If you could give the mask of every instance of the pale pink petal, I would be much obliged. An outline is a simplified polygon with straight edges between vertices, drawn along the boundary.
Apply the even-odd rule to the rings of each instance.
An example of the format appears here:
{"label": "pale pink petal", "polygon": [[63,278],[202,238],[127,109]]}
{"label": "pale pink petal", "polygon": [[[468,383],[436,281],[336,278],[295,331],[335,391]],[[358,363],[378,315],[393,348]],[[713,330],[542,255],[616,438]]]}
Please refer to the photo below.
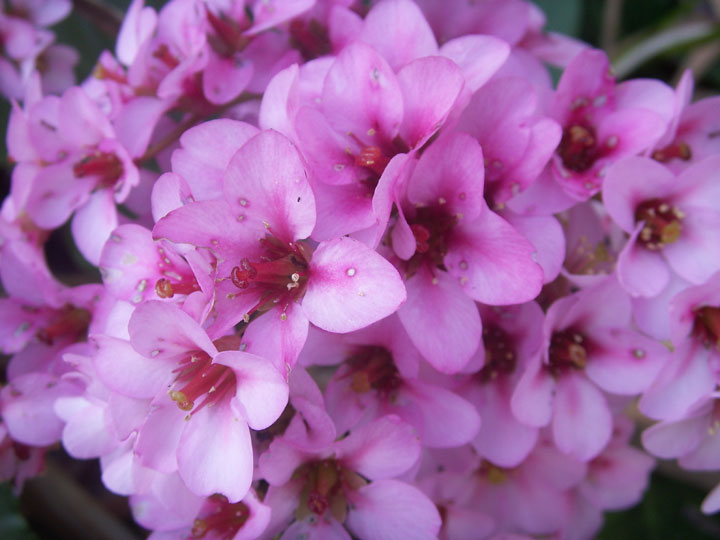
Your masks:
{"label": "pale pink petal", "polygon": [[589,361],[585,371],[590,379],[604,390],[611,393],[627,395],[639,394],[648,388],[669,358],[669,350],[654,340],[624,328],[594,329],[587,334],[592,343],[592,350],[589,356]]}
{"label": "pale pink petal", "polygon": [[111,389],[124,395],[134,398],[151,398],[167,387],[173,379],[172,370],[176,367],[174,362],[159,358],[151,359],[145,357],[136,352],[128,341],[105,336],[97,335],[92,338],[98,347],[94,357],[94,366],[101,381]]}
{"label": "pale pink petal", "polygon": [[220,257],[226,259],[234,257],[241,253],[250,259],[260,250],[257,240],[264,235],[259,231],[265,230],[261,224],[255,223],[250,224],[248,219],[238,219],[241,214],[235,215],[229,204],[223,200],[209,200],[192,203],[174,210],[158,221],[153,230],[153,239],[166,238],[174,242],[190,244],[211,249]]}
{"label": "pale pink petal", "polygon": [[484,168],[482,151],[477,141],[468,135],[459,133],[437,139],[424,151],[407,186],[407,196],[410,203],[431,206],[443,205],[448,214],[461,213],[464,219],[472,220],[478,217],[484,206],[483,192]]}
{"label": "pale pink petal", "polygon": [[563,376],[558,380],[555,401],[552,427],[556,446],[563,452],[574,456],[583,461],[591,459],[599,454],[609,441],[612,433],[612,417],[606,401],[601,392],[581,375],[570,374]]}
{"label": "pale pink petal", "polygon": [[445,448],[461,446],[472,440],[477,434],[481,424],[481,418],[474,406],[469,402],[456,394],[444,388],[416,380],[407,380],[405,394],[409,394],[414,400],[414,405],[422,412],[423,420],[422,441],[425,446],[435,448]]}
{"label": "pale pink petal", "polygon": [[177,470],[177,449],[186,424],[184,418],[188,413],[180,409],[168,397],[166,402],[151,411],[139,431],[137,440],[134,450],[142,465],[163,473],[171,473]]}
{"label": "pale pink petal", "polygon": [[232,368],[236,378],[237,390],[234,400],[236,409],[240,412],[251,428],[258,430],[267,428],[279,417],[287,404],[288,398],[288,385],[281,373],[267,360],[252,354],[238,351],[222,351],[213,359],[213,363],[221,364]]}
{"label": "pale pink petal", "polygon": [[361,488],[352,494],[352,505],[346,520],[347,526],[358,538],[382,540],[392,540],[403,538],[418,540],[431,540],[437,537],[442,521],[435,505],[417,488],[399,481],[387,479],[375,482]]}
{"label": "pale pink petal", "polygon": [[111,233],[118,225],[118,218],[112,191],[104,188],[93,193],[85,204],[76,211],[71,222],[71,230],[77,247],[84,257],[93,264],[98,265],[103,248]]}
{"label": "pale pink petal", "polygon": [[716,271],[720,270],[720,243],[717,238],[720,233],[720,212],[714,209],[695,207],[684,207],[685,217],[682,221],[682,232],[677,241],[664,245],[662,251],[665,258],[674,271],[683,278],[695,284],[705,283]]}
{"label": "pale pink petal", "polygon": [[420,455],[420,442],[414,428],[395,415],[388,415],[370,423],[354,429],[349,436],[336,443],[337,455],[344,465],[372,480],[378,480],[395,477],[409,470],[416,462]]}
{"label": "pale pink petal", "polygon": [[636,228],[618,257],[617,270],[618,281],[631,296],[639,296],[652,297],[660,294],[667,285],[670,279],[670,271],[659,253],[645,248],[636,241],[643,226],[642,222]]}
{"label": "pale pink petal", "polygon": [[519,381],[513,393],[511,400],[511,408],[513,413],[518,420],[530,426],[539,427],[547,425],[551,421],[556,388],[556,381],[544,368],[539,356],[531,361]]}
{"label": "pale pink petal", "polygon": [[414,60],[400,70],[397,77],[402,92],[404,113],[399,133],[405,143],[411,147],[420,146],[442,125],[459,96],[464,86],[464,75],[455,63],[443,57],[432,56]]}
{"label": "pale pink petal", "polygon": [[62,435],[63,446],[71,456],[77,459],[86,459],[95,458],[110,452],[118,444],[108,429],[104,404],[91,402],[84,397],[62,397],[55,401],[54,409],[57,415],[66,422]]}
{"label": "pale pink petal", "polygon": [[243,336],[243,343],[246,347],[246,351],[270,360],[281,374],[289,372],[294,366],[307,338],[309,325],[308,320],[299,304],[292,302],[285,308],[272,309],[256,320],[247,328]]}
{"label": "pale pink petal", "polygon": [[709,365],[709,358],[710,352],[694,340],[686,340],[677,345],[671,357],[650,388],[644,393],[639,402],[640,411],[652,418],[671,420],[683,417],[691,406],[695,404],[700,398],[713,391],[716,384]]}
{"label": "pale pink petal", "polygon": [[403,115],[403,98],[395,74],[385,59],[372,48],[360,42],[355,42],[341,51],[326,77],[322,96],[323,110],[330,124],[340,133],[353,133],[362,139],[370,129],[374,130],[391,139],[393,139]]}
{"label": "pale pink petal", "polygon": [[433,273],[423,265],[407,282],[408,300],[398,311],[399,318],[412,341],[427,361],[438,370],[447,373],[456,373],[470,360],[480,344],[482,327],[480,317],[475,303],[463,293],[461,289],[447,273],[437,270]]}
{"label": "pale pink petal", "polygon": [[173,152],[171,160],[173,172],[181,176],[190,187],[193,195],[198,200],[203,200],[221,197],[222,192],[224,172],[232,157],[247,141],[258,133],[258,129],[246,123],[224,118],[220,118],[200,124],[185,131],[180,138],[181,147]]}
{"label": "pale pink petal", "polygon": [[364,22],[364,27],[358,38],[376,48],[396,71],[413,59],[437,54],[437,45],[432,31],[419,8],[414,3],[407,0],[390,0],[379,4],[370,10]]}
{"label": "pale pink petal", "polygon": [[524,424],[518,421],[512,411],[510,405],[512,393],[511,385],[506,381],[495,380],[484,384],[480,392],[483,400],[478,404],[483,420],[480,431],[472,444],[480,456],[501,467],[511,468],[517,466],[525,459],[535,446],[538,436],[538,429]]}
{"label": "pale pink petal", "polygon": [[557,219],[552,216],[523,216],[510,212],[505,212],[501,215],[507,220],[509,224],[530,241],[536,249],[535,261],[542,267],[544,277],[543,282],[548,283],[554,280],[558,275],[563,264],[566,248],[564,231]]}
{"label": "pale pink petal", "polygon": [[706,514],[712,514],[720,510],[720,483],[707,495],[703,501],[701,508],[702,512]]}
{"label": "pale pink petal", "polygon": [[332,241],[321,243],[313,254],[306,294],[302,304],[308,319],[314,324],[326,330],[334,332],[348,332],[364,327],[393,313],[406,298],[406,292],[397,270],[383,257],[360,242],[347,237],[343,237]]}
{"label": "pale pink petal", "polygon": [[209,102],[215,105],[223,105],[235,98],[246,88],[253,75],[254,67],[252,62],[245,61],[237,55],[227,57],[218,55],[211,52],[202,76],[203,93]]}
{"label": "pale pink petal", "polygon": [[196,321],[174,304],[157,301],[148,301],[137,308],[130,319],[129,332],[134,349],[149,358],[170,358],[200,350],[204,351],[212,357],[218,352],[209,337]]}
{"label": "pale pink petal", "polygon": [[444,261],[448,269],[448,273],[457,279],[465,293],[475,300],[492,305],[501,305],[525,302],[532,299],[539,293],[543,280],[543,270],[534,260],[535,247],[506,221],[498,215],[486,208],[477,219],[470,223],[464,222],[459,223],[453,232]]}
{"label": "pale pink petal", "polygon": [[132,64],[141,46],[152,34],[155,29],[157,20],[157,14],[151,7],[144,7],[144,0],[134,0],[128,9],[119,32],[116,48],[117,57],[121,62],[127,66]]}
{"label": "pale pink petal", "polygon": [[286,242],[309,237],[315,224],[315,201],[301,157],[293,143],[278,132],[268,130],[260,133],[248,141],[232,158],[225,172],[224,191],[232,213],[235,217],[244,216],[245,220],[261,227],[265,221],[276,236]]}
{"label": "pale pink petal", "polygon": [[446,42],[440,49],[440,54],[454,61],[463,71],[467,87],[474,92],[489,80],[506,60],[510,51],[508,44],[501,40],[488,35],[467,35]]}
{"label": "pale pink petal", "polygon": [[232,502],[237,502],[247,494],[252,480],[253,460],[252,446],[248,427],[241,415],[225,403],[215,407],[203,407],[193,413],[192,418],[184,424],[184,429],[177,446],[178,471],[188,488],[198,495],[209,496],[215,493],[222,493]]}

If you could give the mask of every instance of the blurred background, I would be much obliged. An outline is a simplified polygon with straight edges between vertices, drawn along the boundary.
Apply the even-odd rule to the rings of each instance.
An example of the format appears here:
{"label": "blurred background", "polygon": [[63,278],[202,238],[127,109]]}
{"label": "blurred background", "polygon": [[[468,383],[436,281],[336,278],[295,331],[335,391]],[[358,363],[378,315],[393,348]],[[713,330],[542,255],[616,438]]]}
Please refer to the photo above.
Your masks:
{"label": "blurred background", "polygon": [[[686,68],[695,73],[695,99],[718,93],[720,89],[720,0],[535,0],[547,15],[547,29],[573,36],[607,51],[619,78],[653,77],[675,84]],[[133,523],[125,498],[109,494],[99,481],[99,467],[96,461],[83,462],[71,459],[59,448],[48,455],[48,472],[43,476],[29,481],[19,496],[8,484],[0,484],[0,539],[55,539],[62,540],[85,539],[128,540],[144,538],[147,534]],[[703,497],[719,481],[720,477],[679,471],[672,463],[661,463],[641,503],[626,511],[608,514],[598,540],[720,540],[720,515],[704,516],[699,509]],[[75,0],[73,14],[53,28],[60,42],[75,46],[82,58],[76,70],[79,82],[89,75],[100,52],[113,49],[115,36],[130,0]],[[70,284],[99,280],[99,274],[75,253],[67,230],[61,229],[53,234],[46,248],[51,268],[60,280]],[[11,165],[7,158],[5,134],[10,104],[0,99],[0,197],[7,195]],[[145,3],[160,8],[164,1],[149,0]]]}

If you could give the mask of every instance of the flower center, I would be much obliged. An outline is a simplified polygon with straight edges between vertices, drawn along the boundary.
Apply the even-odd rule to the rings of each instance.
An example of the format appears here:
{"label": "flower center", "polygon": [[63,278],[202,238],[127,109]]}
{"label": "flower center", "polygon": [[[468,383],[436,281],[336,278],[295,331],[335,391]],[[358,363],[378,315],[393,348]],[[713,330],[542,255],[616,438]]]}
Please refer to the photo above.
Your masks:
{"label": "flower center", "polygon": [[294,477],[303,479],[304,486],[299,499],[299,505],[295,512],[296,519],[301,520],[312,514],[322,517],[328,509],[337,521],[342,524],[347,514],[348,505],[345,492],[367,485],[367,481],[354,472],[344,467],[333,458],[320,461],[304,464],[295,471]]}
{"label": "flower center", "polygon": [[599,156],[595,131],[591,126],[576,123],[565,128],[561,141],[558,148],[558,152],[565,167],[570,170],[580,173],[584,172],[591,168],[595,161]]}
{"label": "flower center", "polygon": [[38,330],[36,335],[39,340],[47,345],[52,345],[56,339],[61,337],[66,339],[72,343],[76,342],[86,337],[91,318],[90,312],[86,309],[73,306],[68,304],[59,310],[55,316],[48,325]]}
{"label": "flower center", "polygon": [[408,262],[409,273],[414,273],[415,269],[424,261],[434,267],[445,269],[444,258],[448,251],[448,242],[450,233],[458,222],[459,216],[450,214],[441,206],[447,203],[441,198],[437,206],[418,208],[414,217],[408,221],[416,241],[416,251],[413,257]]}
{"label": "flower center", "polygon": [[100,187],[104,188],[113,186],[122,176],[124,172],[124,168],[120,159],[115,154],[96,151],[87,155],[74,164],[73,169],[75,177],[80,178],[88,176],[98,177]]}
{"label": "flower center", "polygon": [[191,530],[191,534],[193,538],[204,538],[209,532],[213,532],[212,537],[222,539],[231,539],[236,535],[238,531],[247,521],[250,516],[250,510],[243,502],[239,502],[231,504],[225,496],[216,493],[207,499],[210,504],[209,512],[204,517],[196,519]]}
{"label": "flower center", "polygon": [[485,382],[496,379],[499,375],[509,374],[515,371],[517,360],[514,345],[510,336],[500,327],[493,325],[488,325],[483,328],[482,334],[485,351],[485,365],[479,373],[480,381]]}
{"label": "flower center", "polygon": [[688,144],[681,141],[667,146],[652,153],[652,158],[659,162],[666,163],[673,159],[679,159],[685,161],[689,161],[692,157],[692,153]]}
{"label": "flower center", "polygon": [[296,17],[289,23],[290,45],[299,50],[305,60],[311,60],[331,53],[332,49],[327,28],[314,18],[309,21],[305,21]]}
{"label": "flower center", "polygon": [[[230,56],[236,52],[241,52],[250,44],[251,38],[242,34],[252,25],[251,17],[247,15],[239,22],[235,20],[223,13],[217,15],[210,10],[206,4],[206,17],[216,34],[208,34],[208,42],[215,52],[222,56]],[[252,15],[249,6],[245,6],[251,16]]]}
{"label": "flower center", "polygon": [[281,305],[284,313],[291,301],[296,301],[304,295],[309,273],[309,264],[311,256],[311,248],[302,242],[291,242],[286,244],[277,239],[274,235],[269,235],[260,240],[265,249],[265,255],[258,261],[251,261],[247,258],[242,258],[239,265],[231,269],[230,278],[232,282],[241,292],[234,294],[261,291],[261,300],[243,318],[249,323],[249,317],[256,311],[262,312],[270,309],[276,305]]}
{"label": "flower center", "polygon": [[398,389],[402,382],[390,352],[383,347],[375,346],[361,347],[359,352],[348,359],[347,363],[350,367],[350,371],[346,376],[352,376],[351,389],[357,393],[364,393],[374,390],[389,393]]}
{"label": "flower center", "polygon": [[584,369],[587,364],[589,343],[584,335],[572,329],[553,332],[549,349],[549,364],[548,368],[553,375],[557,376],[570,369]]}
{"label": "flower center", "polygon": [[692,331],[692,335],[702,343],[707,348],[714,346],[720,349],[720,307],[705,306],[694,310],[694,319]]}
{"label": "flower center", "polygon": [[[210,406],[218,402],[227,394],[234,394],[236,386],[236,378],[232,369],[221,364],[215,364],[207,353],[203,351],[195,351],[182,360],[174,371],[176,375],[175,384],[184,386],[178,390],[171,389],[169,393],[172,400],[176,402],[180,409],[194,413],[204,406]],[[215,345],[219,351],[238,350],[240,346],[240,338],[236,336],[226,336],[215,341]],[[195,402],[202,397],[202,401],[196,406]]]}
{"label": "flower center", "polygon": [[643,221],[644,226],[639,235],[639,242],[650,250],[659,250],[665,245],[677,241],[682,231],[682,225],[681,220],[686,216],[683,212],[660,199],[652,199],[643,202],[636,208],[635,215],[636,223]]}

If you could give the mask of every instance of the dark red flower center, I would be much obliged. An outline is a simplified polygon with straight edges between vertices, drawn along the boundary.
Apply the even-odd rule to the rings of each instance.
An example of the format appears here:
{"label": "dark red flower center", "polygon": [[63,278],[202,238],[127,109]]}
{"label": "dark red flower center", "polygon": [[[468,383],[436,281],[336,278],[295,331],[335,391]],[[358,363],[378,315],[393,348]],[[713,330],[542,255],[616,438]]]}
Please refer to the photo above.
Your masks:
{"label": "dark red flower center", "polygon": [[548,353],[549,361],[548,369],[555,376],[559,375],[571,369],[580,370],[586,367],[588,360],[589,351],[591,345],[585,336],[581,333],[573,329],[567,329],[560,331],[556,331],[552,335]]}
{"label": "dark red flower center", "polygon": [[682,220],[686,215],[675,207],[660,199],[652,199],[643,202],[636,207],[635,214],[636,223],[645,222],[638,238],[640,244],[651,250],[661,249],[664,245],[672,243],[678,240],[682,231]]}
{"label": "dark red flower center", "polygon": [[215,33],[208,35],[208,42],[215,52],[222,56],[230,56],[236,52],[242,52],[253,39],[243,33],[253,24],[250,16],[245,15],[239,22],[223,13],[215,14],[206,5],[206,13],[207,19]]}
{"label": "dark red flower center", "polygon": [[307,21],[295,17],[290,23],[289,28],[291,46],[299,50],[305,60],[311,60],[331,53],[332,50],[327,28],[322,23],[315,19]]}
{"label": "dark red flower center", "polygon": [[37,338],[42,342],[48,345],[52,345],[59,337],[70,343],[76,342],[86,338],[89,325],[92,317],[89,311],[83,308],[76,307],[68,304],[57,311],[57,312],[48,325],[38,330],[36,334]]}
{"label": "dark red flower center", "polygon": [[398,389],[402,381],[393,360],[392,354],[386,348],[378,346],[361,347],[357,352],[346,361],[350,369],[345,376],[352,378],[351,389],[357,393],[364,393],[374,390],[389,393]]}
{"label": "dark red flower center", "polygon": [[714,346],[720,349],[720,307],[704,306],[694,310],[694,318],[692,331],[692,335],[701,342],[704,346],[709,348]]}
{"label": "dark red flower center", "polygon": [[416,253],[408,262],[409,273],[414,273],[415,269],[423,262],[429,263],[431,267],[445,269],[444,258],[448,252],[448,242],[452,231],[458,222],[459,216],[450,214],[443,206],[447,202],[441,198],[437,205],[417,208],[414,216],[407,219],[416,241]]}
{"label": "dark red flower center", "polygon": [[98,183],[99,187],[112,187],[121,178],[124,173],[124,167],[121,160],[113,153],[107,153],[96,151],[87,155],[74,164],[73,169],[75,177],[82,178],[90,176],[98,178]]}
{"label": "dark red flower center", "polygon": [[558,148],[558,153],[562,159],[563,165],[568,169],[580,173],[584,172],[591,168],[594,163],[599,156],[599,153],[595,131],[592,126],[576,123],[570,125],[564,129],[562,138]]}
{"label": "dark red flower center", "polygon": [[[169,393],[172,400],[176,401],[180,409],[193,413],[205,406],[211,406],[221,400],[224,396],[234,394],[236,387],[236,378],[232,369],[224,365],[213,363],[211,358],[205,351],[194,351],[182,360],[174,371],[176,378],[173,387],[183,385],[179,390],[171,389]],[[236,350],[240,348],[240,338],[236,336],[226,336],[215,341],[215,345],[219,351]],[[196,406],[196,401],[203,399]]]}
{"label": "dark red flower center", "polygon": [[517,360],[513,339],[503,329],[498,326],[492,325],[486,325],[483,329],[482,335],[485,351],[485,364],[483,368],[479,373],[481,381],[485,382],[496,379],[499,376],[512,373],[515,371]]}
{"label": "dark red flower center", "polygon": [[265,249],[265,254],[257,261],[251,261],[247,258],[241,259],[240,264],[232,269],[230,276],[232,282],[240,291],[237,295],[252,291],[261,293],[261,299],[244,317],[247,323],[252,313],[266,311],[277,305],[281,306],[284,312],[291,302],[301,299],[304,294],[309,275],[309,265],[312,252],[310,247],[302,242],[294,242],[284,243],[270,233],[260,241]]}
{"label": "dark red flower center", "polygon": [[652,158],[665,164],[673,159],[679,159],[683,161],[689,161],[692,157],[692,152],[690,146],[686,143],[681,141],[679,142],[673,143],[661,149],[657,150],[652,153]]}
{"label": "dark red flower center", "polygon": [[209,512],[201,518],[196,519],[191,530],[191,538],[204,538],[208,533],[212,533],[212,538],[224,540],[230,540],[236,535],[239,530],[247,521],[250,516],[250,510],[245,503],[241,502],[233,503],[229,503],[228,499],[222,495],[217,494],[211,496],[208,501],[210,504]]}

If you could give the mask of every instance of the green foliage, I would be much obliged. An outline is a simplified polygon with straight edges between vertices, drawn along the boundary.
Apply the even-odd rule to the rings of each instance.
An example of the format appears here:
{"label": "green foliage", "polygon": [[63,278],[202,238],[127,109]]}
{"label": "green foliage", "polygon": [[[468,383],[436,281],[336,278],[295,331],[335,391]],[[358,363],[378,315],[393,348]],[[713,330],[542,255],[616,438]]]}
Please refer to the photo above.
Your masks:
{"label": "green foliage", "polygon": [[19,513],[19,502],[12,492],[11,486],[7,483],[0,483],[0,538],[16,540],[37,540],[37,536],[31,531],[23,516]]}
{"label": "green foliage", "polygon": [[596,540],[712,540],[720,538],[720,515],[706,516],[700,512],[700,505],[706,493],[687,484],[656,473],[652,476],[650,486],[641,503],[627,511],[611,513],[606,516],[606,524]]}

